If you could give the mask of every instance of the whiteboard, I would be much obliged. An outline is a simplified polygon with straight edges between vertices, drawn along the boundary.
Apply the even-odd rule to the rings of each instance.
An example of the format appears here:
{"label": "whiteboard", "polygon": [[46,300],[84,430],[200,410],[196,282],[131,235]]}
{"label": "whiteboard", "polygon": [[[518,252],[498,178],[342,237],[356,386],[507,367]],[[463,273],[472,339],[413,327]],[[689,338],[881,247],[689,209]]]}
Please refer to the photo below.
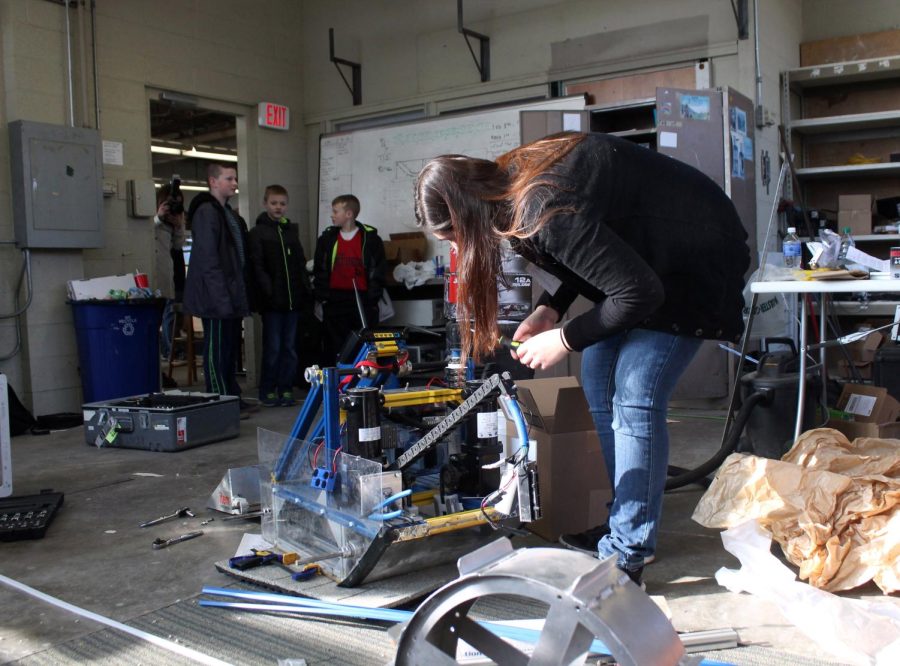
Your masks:
{"label": "whiteboard", "polygon": [[380,127],[322,136],[320,140],[320,161],[318,207],[318,228],[320,232],[330,225],[331,201],[338,195],[351,193],[358,197],[361,203],[360,221],[377,228],[381,237],[387,241],[390,233],[416,231],[414,212],[414,183],[419,172],[427,161],[439,155],[456,153],[481,158],[492,159],[520,145],[519,114],[520,110],[583,110],[585,105],[583,96],[573,96],[523,105],[492,109],[487,111],[443,117],[390,127]]}

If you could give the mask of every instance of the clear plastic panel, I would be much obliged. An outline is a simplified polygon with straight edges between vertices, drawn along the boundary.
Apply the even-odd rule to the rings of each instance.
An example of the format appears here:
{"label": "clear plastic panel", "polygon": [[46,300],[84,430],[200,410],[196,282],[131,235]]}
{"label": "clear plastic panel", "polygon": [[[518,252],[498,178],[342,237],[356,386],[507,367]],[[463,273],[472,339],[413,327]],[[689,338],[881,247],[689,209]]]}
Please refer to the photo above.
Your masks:
{"label": "clear plastic panel", "polygon": [[[328,455],[323,444],[297,440],[276,432],[258,429],[258,449],[261,473],[262,536],[283,551],[300,553],[302,557],[323,556],[319,563],[327,574],[339,580],[345,579],[378,534],[383,522],[368,518],[384,498],[381,481],[382,467],[379,462],[341,453]],[[317,468],[328,470],[336,477],[333,489],[327,490],[311,485]],[[343,553],[338,557],[324,557],[337,552]]]}

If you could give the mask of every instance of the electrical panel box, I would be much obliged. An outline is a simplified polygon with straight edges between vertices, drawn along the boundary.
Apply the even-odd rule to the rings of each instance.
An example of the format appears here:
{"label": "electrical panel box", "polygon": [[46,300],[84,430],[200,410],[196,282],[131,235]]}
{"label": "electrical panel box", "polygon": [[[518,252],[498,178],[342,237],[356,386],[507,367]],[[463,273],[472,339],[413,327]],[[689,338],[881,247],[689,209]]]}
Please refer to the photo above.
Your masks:
{"label": "electrical panel box", "polygon": [[135,218],[140,218],[153,217],[156,213],[158,208],[156,202],[156,190],[152,179],[127,180],[127,190],[128,208],[129,216]]}
{"label": "electrical panel box", "polygon": [[104,243],[102,211],[102,156],[100,135],[96,130],[70,127],[27,121],[9,122],[13,205],[16,245],[21,248],[101,248]]}

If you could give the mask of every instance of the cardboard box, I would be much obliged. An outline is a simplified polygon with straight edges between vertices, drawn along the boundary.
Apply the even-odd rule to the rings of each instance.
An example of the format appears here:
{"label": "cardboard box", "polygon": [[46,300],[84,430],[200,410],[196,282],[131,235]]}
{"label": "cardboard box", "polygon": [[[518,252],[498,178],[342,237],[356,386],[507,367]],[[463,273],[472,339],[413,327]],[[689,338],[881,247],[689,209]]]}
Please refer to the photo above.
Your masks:
{"label": "cardboard box", "polygon": [[[874,331],[861,340],[844,345],[848,354],[861,379],[871,379],[875,354],[877,350],[885,340],[885,336],[880,331]],[[828,368],[830,375],[848,379],[855,379],[854,375],[850,369],[850,364],[847,359],[838,349],[830,353],[828,357],[830,362]],[[872,326],[862,326],[857,330],[871,330]]]}
{"label": "cardboard box", "polygon": [[[518,398],[529,426],[529,437],[535,441],[534,450],[528,453],[537,461],[542,518],[527,525],[528,529],[547,540],[556,541],[561,534],[581,532],[603,523],[607,517],[607,506],[612,494],[598,438],[583,391],[575,377],[558,377],[532,380],[517,380]],[[506,427],[511,439],[515,439],[515,425],[508,421]]]}
{"label": "cardboard box", "polygon": [[126,291],[135,287],[135,277],[133,272],[125,275],[108,276],[82,280],[71,280],[67,282],[67,296],[70,301],[100,300],[108,299],[110,290]]}
{"label": "cardboard box", "polygon": [[870,211],[852,210],[838,210],[838,233],[842,233],[845,228],[850,227],[851,236],[859,236],[872,234],[872,215]]}
{"label": "cardboard box", "polygon": [[410,232],[406,233],[394,233],[390,234],[390,239],[384,243],[386,259],[389,264],[407,263],[413,261],[419,262],[424,261],[427,251],[427,240],[424,232]]}
{"label": "cardboard box", "polygon": [[839,234],[845,227],[850,227],[852,235],[868,235],[872,233],[872,212],[873,198],[871,194],[860,194],[858,195],[839,195],[838,200],[839,209],[838,214],[838,228]]}
{"label": "cardboard box", "polygon": [[896,422],[900,414],[900,403],[889,394],[886,388],[860,384],[845,384],[837,404],[837,409],[853,415],[853,422],[830,418],[826,426],[840,431],[852,440],[857,437],[900,438],[900,423]]}
{"label": "cardboard box", "polygon": [[871,213],[872,210],[873,198],[871,194],[859,194],[857,195],[839,195],[838,200],[839,206],[839,210],[850,211],[862,211]]}

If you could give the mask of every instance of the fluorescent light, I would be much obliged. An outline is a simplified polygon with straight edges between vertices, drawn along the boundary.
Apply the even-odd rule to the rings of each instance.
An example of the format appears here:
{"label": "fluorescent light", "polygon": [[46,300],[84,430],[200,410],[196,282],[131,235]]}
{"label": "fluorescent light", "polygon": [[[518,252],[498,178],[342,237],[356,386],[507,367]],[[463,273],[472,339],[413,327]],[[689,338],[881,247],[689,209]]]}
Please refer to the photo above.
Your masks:
{"label": "fluorescent light", "polygon": [[158,98],[163,101],[167,101],[179,105],[191,107],[196,107],[198,104],[198,98],[194,95],[178,93],[174,92],[165,91],[158,94]]}
{"label": "fluorescent light", "polygon": [[[208,187],[201,186],[197,185],[185,185],[180,185],[180,189],[184,191],[204,192],[208,191]],[[160,189],[163,185],[160,183],[155,183],[154,185],[156,189]],[[235,194],[239,194],[239,190],[235,190]]]}
{"label": "fluorescent light", "polygon": [[165,146],[151,145],[151,153],[165,154],[170,155],[179,155],[187,158],[204,159],[226,162],[238,162],[238,157],[233,154],[198,151],[194,148],[187,150]]}
{"label": "fluorescent light", "polygon": [[199,151],[193,148],[190,150],[184,150],[180,153],[185,157],[222,161],[237,162],[238,158],[236,155]]}

